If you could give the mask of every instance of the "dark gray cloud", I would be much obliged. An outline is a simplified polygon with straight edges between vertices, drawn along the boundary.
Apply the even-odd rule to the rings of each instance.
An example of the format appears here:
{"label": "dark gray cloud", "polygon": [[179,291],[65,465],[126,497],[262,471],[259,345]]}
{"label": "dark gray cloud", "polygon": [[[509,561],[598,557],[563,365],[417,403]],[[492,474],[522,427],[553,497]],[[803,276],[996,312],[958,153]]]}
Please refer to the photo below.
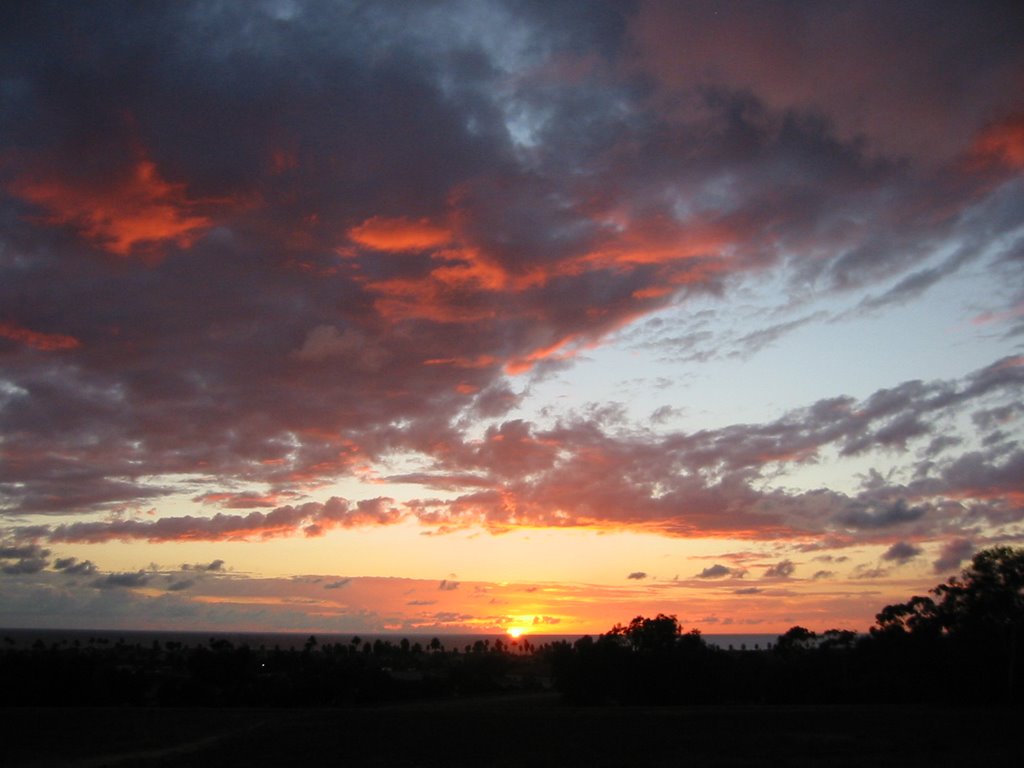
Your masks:
{"label": "dark gray cloud", "polygon": [[145,586],[151,580],[151,574],[141,570],[136,572],[111,573],[92,582],[92,586],[99,589],[128,588],[133,588]]}
{"label": "dark gray cloud", "polygon": [[633,580],[643,580],[647,578],[648,574],[642,571],[637,571],[629,573],[626,579]]}
{"label": "dark gray cloud", "polygon": [[728,576],[733,575],[734,572],[732,568],[720,564],[716,564],[703,569],[697,576],[697,578],[708,579],[722,578]]}
{"label": "dark gray cloud", "polygon": [[0,559],[16,559],[44,557],[49,554],[49,550],[44,550],[36,544],[4,544],[0,546]]}
{"label": "dark gray cloud", "polygon": [[893,561],[899,564],[903,564],[921,555],[923,551],[921,548],[906,542],[897,542],[884,552],[881,558],[886,561]]}
{"label": "dark gray cloud", "polygon": [[858,579],[878,579],[883,578],[889,575],[889,569],[878,567],[871,567],[864,565],[858,565],[851,574],[851,578]]}
{"label": "dark gray cloud", "polygon": [[43,548],[36,544],[24,544],[0,543],[0,572],[10,575],[24,575],[37,573],[45,568],[49,563],[50,550]]}
{"label": "dark gray cloud", "polygon": [[954,538],[944,543],[939,558],[932,564],[936,574],[946,574],[951,571],[957,571],[963,562],[971,558],[976,550],[976,546],[969,540],[965,538]]}
{"label": "dark gray cloud", "polygon": [[839,515],[838,522],[856,529],[883,529],[898,526],[918,520],[926,513],[926,508],[922,506],[910,507],[905,499],[896,499],[890,503],[877,504],[869,502],[852,504],[851,508]]}
{"label": "dark gray cloud", "polygon": [[89,560],[80,561],[73,556],[68,558],[59,558],[54,561],[53,568],[66,574],[71,575],[94,575],[97,571],[97,567]]}
{"label": "dark gray cloud", "polygon": [[210,572],[222,572],[224,569],[224,560],[220,559],[215,559],[209,563],[189,564],[182,564],[181,570],[185,571]]}
{"label": "dark gray cloud", "polygon": [[767,568],[762,578],[774,578],[785,579],[791,577],[795,570],[795,566],[790,560],[783,560]]}

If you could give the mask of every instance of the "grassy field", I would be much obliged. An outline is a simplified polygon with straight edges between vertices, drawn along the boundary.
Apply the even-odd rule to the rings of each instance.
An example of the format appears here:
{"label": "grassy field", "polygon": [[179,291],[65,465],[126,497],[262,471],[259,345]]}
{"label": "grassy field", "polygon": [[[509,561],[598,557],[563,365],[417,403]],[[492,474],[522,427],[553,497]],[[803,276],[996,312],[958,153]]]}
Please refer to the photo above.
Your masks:
{"label": "grassy field", "polygon": [[1018,765],[1020,713],[979,709],[863,707],[606,707],[584,708],[565,706],[550,694],[507,697],[354,709],[283,710],[99,708],[7,708],[2,711],[2,760],[3,766],[94,768],[101,766],[247,766],[410,766],[519,768],[526,766],[609,768],[613,766],[829,766],[998,766]]}

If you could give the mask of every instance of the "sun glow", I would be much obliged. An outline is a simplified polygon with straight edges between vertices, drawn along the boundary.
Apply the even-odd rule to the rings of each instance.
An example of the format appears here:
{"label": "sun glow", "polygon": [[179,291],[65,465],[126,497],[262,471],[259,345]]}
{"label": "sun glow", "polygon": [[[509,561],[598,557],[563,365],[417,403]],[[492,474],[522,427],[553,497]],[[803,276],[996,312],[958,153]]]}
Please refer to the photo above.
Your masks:
{"label": "sun glow", "polygon": [[524,632],[523,628],[517,627],[512,627],[507,630],[507,633],[511,638],[516,639],[520,638]]}

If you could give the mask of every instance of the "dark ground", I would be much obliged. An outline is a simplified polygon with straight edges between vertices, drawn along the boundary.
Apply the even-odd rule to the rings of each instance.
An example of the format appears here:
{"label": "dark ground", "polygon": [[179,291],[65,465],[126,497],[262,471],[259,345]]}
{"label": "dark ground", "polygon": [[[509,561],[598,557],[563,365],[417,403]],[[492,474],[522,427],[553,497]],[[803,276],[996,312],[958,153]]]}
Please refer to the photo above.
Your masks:
{"label": "dark ground", "polygon": [[515,696],[395,705],[361,709],[303,709],[3,708],[0,712],[0,764],[7,767],[191,766],[300,766],[427,766],[467,768],[546,766],[599,768],[615,766],[829,766],[983,766],[987,768],[1020,764],[1021,713],[978,708],[872,707],[576,707],[563,705],[553,694],[524,694]]}

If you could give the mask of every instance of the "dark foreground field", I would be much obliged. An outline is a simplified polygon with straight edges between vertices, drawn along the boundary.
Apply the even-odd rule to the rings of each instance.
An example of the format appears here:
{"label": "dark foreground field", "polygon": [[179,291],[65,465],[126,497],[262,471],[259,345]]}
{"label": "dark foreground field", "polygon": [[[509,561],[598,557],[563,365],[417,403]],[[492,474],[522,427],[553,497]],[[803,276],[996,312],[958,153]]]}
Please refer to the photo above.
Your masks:
{"label": "dark foreground field", "polygon": [[97,708],[8,708],[0,712],[0,764],[14,766],[198,766],[436,766],[440,767],[607,766],[943,766],[998,766],[1019,764],[1020,714],[1003,710],[870,707],[569,707],[547,693],[506,697],[355,709],[300,710]]}

